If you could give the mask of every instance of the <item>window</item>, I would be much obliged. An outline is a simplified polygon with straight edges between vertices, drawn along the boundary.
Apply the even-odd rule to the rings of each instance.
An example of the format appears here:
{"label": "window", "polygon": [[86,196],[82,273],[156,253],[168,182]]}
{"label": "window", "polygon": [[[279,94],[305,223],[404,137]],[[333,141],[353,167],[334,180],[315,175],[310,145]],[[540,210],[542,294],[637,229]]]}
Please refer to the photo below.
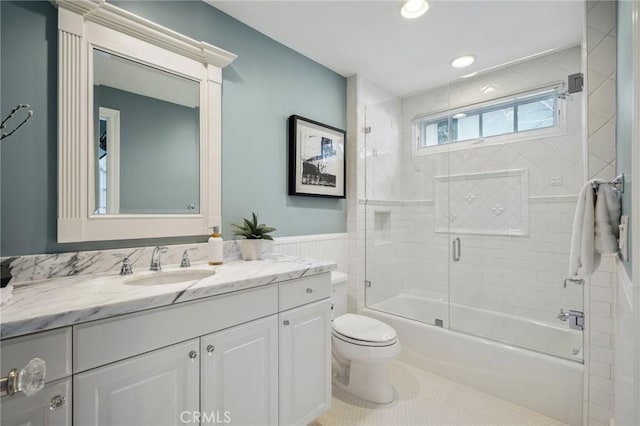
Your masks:
{"label": "window", "polygon": [[441,145],[474,140],[482,140],[493,137],[558,127],[557,101],[559,87],[552,87],[522,94],[507,99],[503,98],[484,103],[479,105],[448,111],[444,115],[421,118],[416,121],[416,126],[419,150]]}

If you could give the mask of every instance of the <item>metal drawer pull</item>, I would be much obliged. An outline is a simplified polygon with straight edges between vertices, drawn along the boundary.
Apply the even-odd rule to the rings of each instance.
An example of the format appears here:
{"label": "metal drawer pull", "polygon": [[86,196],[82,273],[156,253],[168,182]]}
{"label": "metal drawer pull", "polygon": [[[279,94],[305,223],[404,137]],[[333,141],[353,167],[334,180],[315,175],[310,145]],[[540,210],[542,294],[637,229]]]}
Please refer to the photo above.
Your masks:
{"label": "metal drawer pull", "polygon": [[311,288],[307,288],[306,291],[306,293],[310,294],[313,293],[313,289]]}
{"label": "metal drawer pull", "polygon": [[50,411],[55,411],[62,407],[66,404],[66,399],[65,397],[60,395],[55,395],[51,400],[49,406]]}
{"label": "metal drawer pull", "polygon": [[193,350],[191,351],[190,351],[188,355],[190,359],[194,359],[197,358],[197,352]]}
{"label": "metal drawer pull", "polygon": [[211,345],[208,345],[206,349],[208,353],[213,353],[215,349],[215,346]]}
{"label": "metal drawer pull", "polygon": [[290,324],[289,320],[284,320],[283,323],[283,325],[288,326]]}
{"label": "metal drawer pull", "polygon": [[0,378],[0,396],[11,396],[18,392],[23,392],[26,396],[31,396],[36,394],[44,387],[46,370],[46,365],[45,361],[39,358],[33,358],[26,366],[19,370],[14,368],[10,370],[6,377]]}

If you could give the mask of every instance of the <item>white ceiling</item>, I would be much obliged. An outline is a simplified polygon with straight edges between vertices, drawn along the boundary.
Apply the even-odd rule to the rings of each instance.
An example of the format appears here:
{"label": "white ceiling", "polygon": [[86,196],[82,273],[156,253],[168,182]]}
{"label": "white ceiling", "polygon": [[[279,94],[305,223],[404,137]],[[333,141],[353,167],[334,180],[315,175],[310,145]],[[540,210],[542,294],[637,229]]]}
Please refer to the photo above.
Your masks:
{"label": "white ceiling", "polygon": [[[358,74],[397,95],[405,95],[443,84],[449,80],[471,72],[484,70],[545,51],[578,44],[582,38],[584,2],[577,0],[561,1],[482,1],[430,1],[430,10],[423,16],[413,20],[406,20],[400,16],[401,1],[314,1],[304,0],[290,1],[205,0],[210,4],[281,43],[346,77]],[[450,66],[451,59],[462,54],[472,54],[478,57],[476,63],[468,68],[457,71]]]}

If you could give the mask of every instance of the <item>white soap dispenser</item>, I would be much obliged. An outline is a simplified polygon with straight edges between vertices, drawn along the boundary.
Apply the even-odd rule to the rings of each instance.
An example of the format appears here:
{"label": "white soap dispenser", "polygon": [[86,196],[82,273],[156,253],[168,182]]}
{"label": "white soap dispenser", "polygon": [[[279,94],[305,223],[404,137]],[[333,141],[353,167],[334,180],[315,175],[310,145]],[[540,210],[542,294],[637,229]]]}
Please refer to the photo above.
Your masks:
{"label": "white soap dispenser", "polygon": [[223,240],[221,234],[219,233],[219,229],[218,225],[213,227],[213,232],[208,240],[208,265],[221,265],[223,262]]}

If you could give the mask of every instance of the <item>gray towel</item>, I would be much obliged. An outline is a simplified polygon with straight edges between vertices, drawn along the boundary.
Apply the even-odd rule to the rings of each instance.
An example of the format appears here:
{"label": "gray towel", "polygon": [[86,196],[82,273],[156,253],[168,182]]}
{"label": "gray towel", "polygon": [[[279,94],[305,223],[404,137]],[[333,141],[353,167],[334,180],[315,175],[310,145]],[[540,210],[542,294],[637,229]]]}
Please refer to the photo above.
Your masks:
{"label": "gray towel", "polygon": [[618,226],[620,222],[621,206],[619,198],[612,185],[606,184],[600,184],[598,189],[595,210],[595,249],[602,254],[612,254],[618,252],[618,244],[617,239],[619,234],[619,230]]}

